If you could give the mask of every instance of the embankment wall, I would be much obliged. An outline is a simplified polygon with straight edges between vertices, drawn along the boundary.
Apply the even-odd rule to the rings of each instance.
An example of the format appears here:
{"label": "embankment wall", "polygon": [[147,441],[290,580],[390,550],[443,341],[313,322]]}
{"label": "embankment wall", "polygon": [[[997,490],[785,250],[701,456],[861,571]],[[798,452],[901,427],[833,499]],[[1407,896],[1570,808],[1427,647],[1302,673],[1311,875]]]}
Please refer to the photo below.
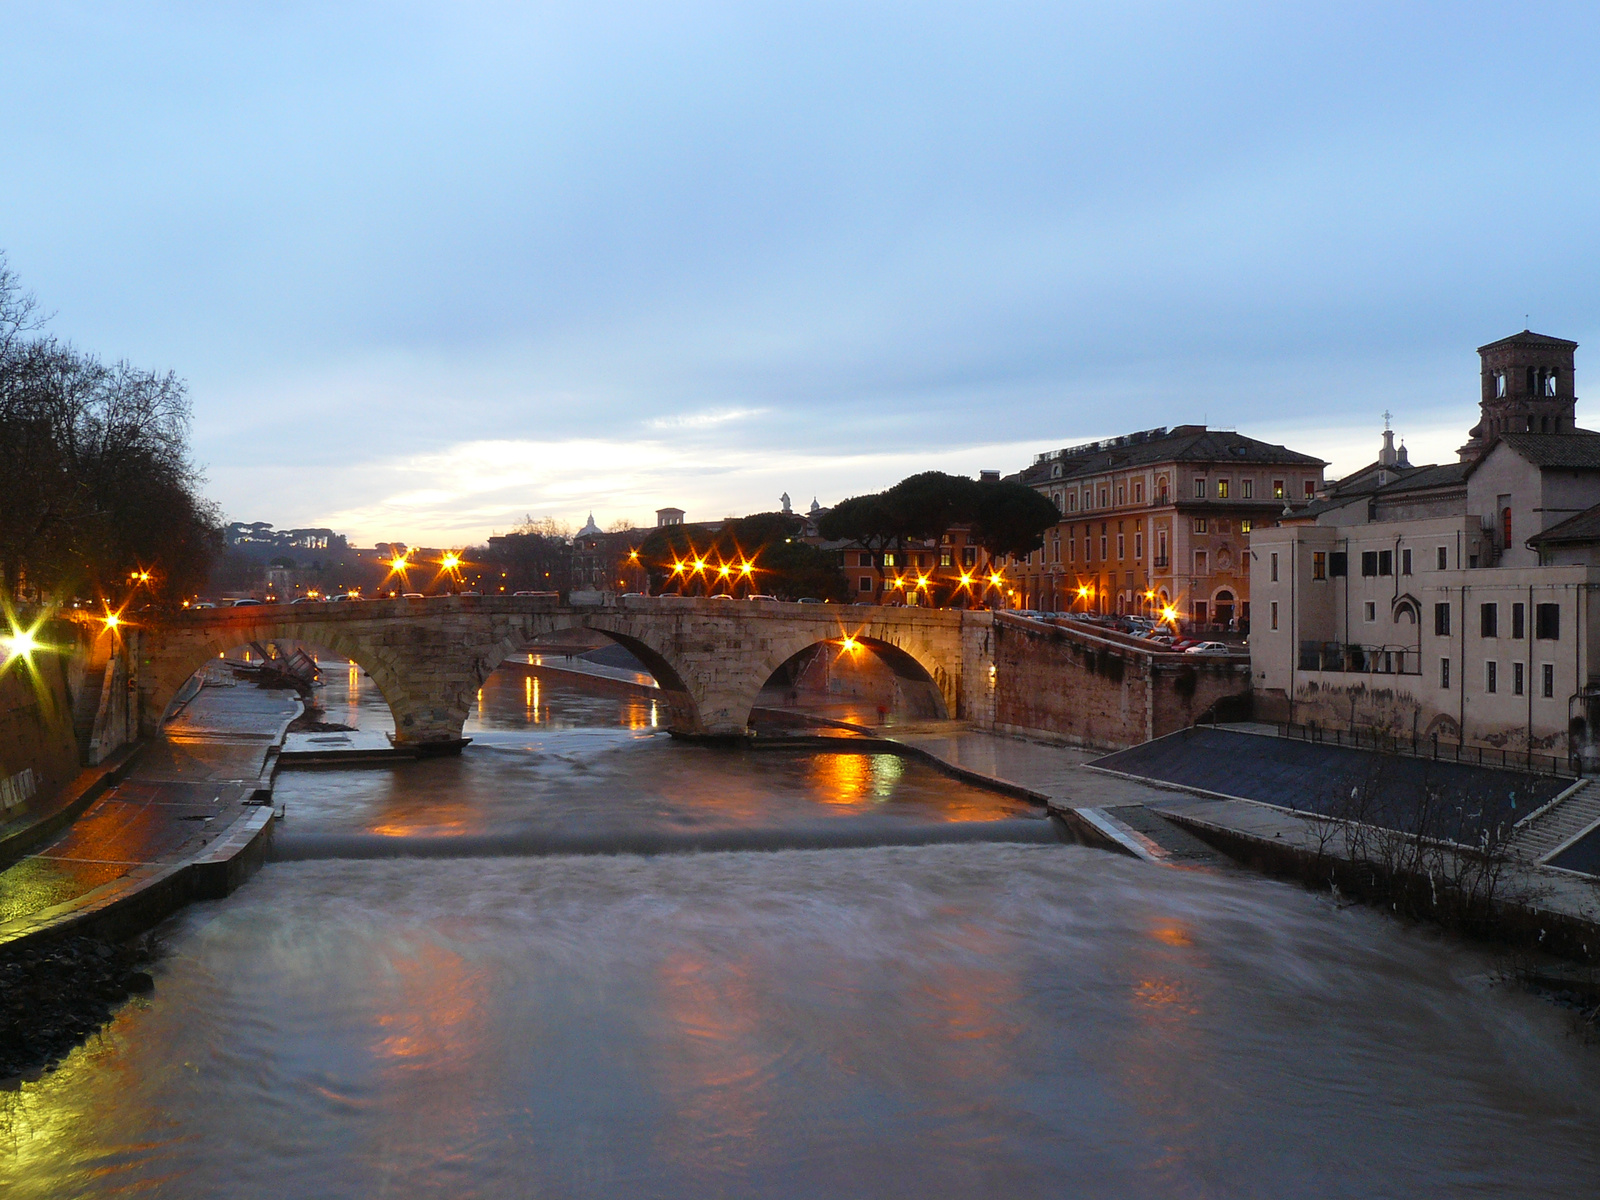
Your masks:
{"label": "embankment wall", "polygon": [[[7,662],[0,669],[0,824],[10,824],[47,807],[79,771],[79,747],[74,728],[72,674],[83,672],[75,654],[42,653]],[[77,631],[73,625],[62,622],[49,624],[37,631],[41,641],[77,646]]]}
{"label": "embankment wall", "polygon": [[1134,745],[1185,728],[1223,704],[1239,710],[1219,713],[1224,720],[1242,716],[1248,704],[1250,674],[1249,663],[1232,659],[1152,653],[1064,626],[1004,618],[994,622],[995,726],[1018,733],[1042,733],[1074,744],[1112,748]]}

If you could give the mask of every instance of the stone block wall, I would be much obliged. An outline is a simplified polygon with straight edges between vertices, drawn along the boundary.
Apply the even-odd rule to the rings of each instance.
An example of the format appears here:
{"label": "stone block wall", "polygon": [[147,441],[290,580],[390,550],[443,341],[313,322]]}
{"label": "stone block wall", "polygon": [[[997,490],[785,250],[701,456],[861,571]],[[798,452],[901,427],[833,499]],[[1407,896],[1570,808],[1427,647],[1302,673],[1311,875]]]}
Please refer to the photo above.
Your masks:
{"label": "stone block wall", "polygon": [[1018,733],[1038,733],[1091,747],[1126,747],[1185,728],[1222,701],[1237,697],[1246,704],[1251,684],[1248,664],[1224,659],[1154,654],[1064,627],[1003,617],[994,623],[994,719],[996,727]]}
{"label": "stone block wall", "polygon": [[67,622],[53,622],[40,631],[41,640],[66,651],[34,654],[31,668],[16,660],[0,668],[0,824],[28,817],[32,812],[48,807],[62,787],[75,777],[79,769],[79,751],[73,723],[73,707],[69,678],[77,645],[77,630]]}

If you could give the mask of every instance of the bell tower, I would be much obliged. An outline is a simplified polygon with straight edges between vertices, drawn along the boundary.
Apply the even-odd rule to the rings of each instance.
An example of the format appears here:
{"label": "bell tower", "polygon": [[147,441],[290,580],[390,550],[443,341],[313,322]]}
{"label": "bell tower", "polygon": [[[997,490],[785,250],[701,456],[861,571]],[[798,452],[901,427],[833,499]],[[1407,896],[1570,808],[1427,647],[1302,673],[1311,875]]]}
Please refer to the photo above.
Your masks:
{"label": "bell tower", "polygon": [[1525,331],[1479,347],[1481,366],[1481,416],[1478,425],[1470,431],[1470,441],[1459,450],[1463,461],[1481,456],[1498,436],[1509,433],[1561,434],[1575,431],[1574,353],[1578,343]]}

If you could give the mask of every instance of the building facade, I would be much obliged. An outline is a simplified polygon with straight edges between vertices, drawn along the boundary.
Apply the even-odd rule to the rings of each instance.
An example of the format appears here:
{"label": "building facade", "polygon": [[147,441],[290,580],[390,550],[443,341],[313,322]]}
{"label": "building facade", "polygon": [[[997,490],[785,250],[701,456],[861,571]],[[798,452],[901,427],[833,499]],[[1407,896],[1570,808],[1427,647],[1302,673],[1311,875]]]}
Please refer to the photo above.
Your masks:
{"label": "building facade", "polygon": [[1232,432],[1189,425],[1155,429],[1039,455],[1016,479],[1051,498],[1063,519],[1046,533],[1044,548],[1007,567],[1021,608],[1048,612],[1077,611],[1159,614],[1171,609],[1186,626],[1197,629],[1248,628],[1251,617],[1252,538],[1256,529],[1310,503],[1323,486],[1323,460]]}
{"label": "building facade", "polygon": [[1600,576],[1600,434],[1577,428],[1571,383],[1572,343],[1526,333],[1479,348],[1484,378],[1479,420],[1455,463],[1410,468],[1386,480],[1331,485],[1313,505],[1255,534],[1257,620],[1250,636],[1257,714],[1269,719],[1542,754],[1592,756],[1591,710],[1600,678],[1600,617],[1594,595]]}

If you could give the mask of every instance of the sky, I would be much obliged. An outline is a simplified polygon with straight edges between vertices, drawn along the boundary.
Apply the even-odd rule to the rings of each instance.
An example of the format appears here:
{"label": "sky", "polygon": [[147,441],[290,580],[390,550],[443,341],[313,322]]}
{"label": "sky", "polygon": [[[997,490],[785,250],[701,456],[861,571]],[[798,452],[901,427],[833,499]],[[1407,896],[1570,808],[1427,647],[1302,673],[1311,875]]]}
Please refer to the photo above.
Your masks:
{"label": "sky", "polygon": [[468,544],[532,518],[649,523],[664,505],[704,520],[878,490],[919,469],[1017,471],[1041,451],[1155,426],[1205,422],[1325,457],[1332,476],[1375,458],[1386,410],[1415,461],[1450,461],[1477,416],[1477,346],[1524,328],[1577,340],[1580,425],[1589,381],[1600,378],[1600,5],[1531,3],[1057,4],[387,4],[89,5],[5,3],[0,49],[0,252],[53,316],[51,331],[105,357],[177,371],[191,388],[195,453],[227,518],[340,529],[358,543]]}

